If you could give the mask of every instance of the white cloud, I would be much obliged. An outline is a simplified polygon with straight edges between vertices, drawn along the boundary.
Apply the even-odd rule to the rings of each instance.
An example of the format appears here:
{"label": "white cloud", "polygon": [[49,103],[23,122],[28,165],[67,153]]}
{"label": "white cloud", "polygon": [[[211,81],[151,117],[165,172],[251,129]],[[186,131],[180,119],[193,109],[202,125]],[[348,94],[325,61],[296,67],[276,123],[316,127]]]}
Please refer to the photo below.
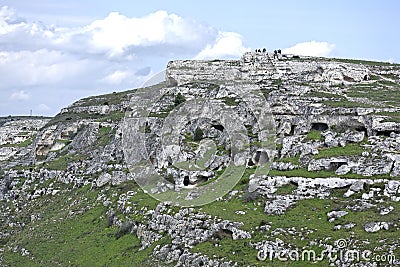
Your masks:
{"label": "white cloud", "polygon": [[46,112],[51,110],[51,109],[48,105],[42,103],[38,105],[37,105],[35,110],[33,111]]}
{"label": "white cloud", "polygon": [[73,79],[85,73],[85,71],[91,63],[88,60],[76,58],[61,51],[52,51],[45,49],[33,51],[6,51],[0,52],[0,76],[6,78],[3,78],[0,88],[29,86],[48,85],[60,83]]}
{"label": "white cloud", "polygon": [[125,53],[130,47],[162,45],[179,45],[183,46],[194,45],[198,42],[202,43],[202,37],[208,34],[207,29],[182,18],[174,14],[169,14],[164,11],[159,11],[142,18],[130,18],[115,12],[110,13],[105,19],[95,21],[83,29],[82,33],[86,34],[89,38],[89,44],[92,49],[99,51],[107,51],[110,56],[121,55]]}
{"label": "white cloud", "polygon": [[130,18],[116,12],[111,13],[103,19],[97,20],[85,26],[72,28],[66,27],[57,27],[53,25],[45,25],[39,22],[27,22],[17,17],[15,11],[3,6],[0,12],[0,36],[3,44],[8,43],[21,50],[35,50],[45,48],[49,50],[62,50],[70,53],[97,56],[102,55],[110,58],[127,59],[132,59],[144,52],[146,48],[152,48],[157,47],[165,52],[164,50],[195,53],[201,49],[218,35],[218,31],[213,28],[179,16],[174,14],[169,14],[165,11],[158,11],[140,18]]}
{"label": "white cloud", "polygon": [[[13,113],[14,108],[18,113],[23,108],[36,110],[48,115],[53,112],[74,101],[85,96],[138,87],[145,82],[156,72],[164,68],[170,59],[187,58],[224,58],[239,57],[245,50],[242,36],[232,32],[222,32],[210,26],[164,11],[158,11],[143,17],[128,17],[114,11],[104,18],[76,27],[63,27],[25,20],[18,15],[16,11],[7,7],[0,7],[0,76],[3,80],[0,84],[0,94],[4,95],[4,102],[0,101],[0,115]],[[7,97],[11,100],[25,100],[23,107],[17,107],[6,102]]]}
{"label": "white cloud", "polygon": [[26,101],[30,99],[30,95],[24,91],[22,89],[21,91],[15,92],[11,94],[9,98],[10,100],[21,101]]}
{"label": "white cloud", "polygon": [[121,84],[122,81],[126,79],[126,78],[130,76],[130,74],[128,71],[124,71],[118,70],[110,74],[105,77],[104,80],[107,83],[117,85]]}
{"label": "white cloud", "polygon": [[237,33],[231,32],[220,32],[213,44],[208,44],[196,57],[196,59],[201,59],[232,58],[236,58],[241,56],[245,52],[250,49],[244,47],[243,42],[243,37]]}
{"label": "white cloud", "polygon": [[293,54],[298,55],[309,56],[324,57],[329,56],[336,46],[327,42],[323,42],[311,41],[309,42],[305,42],[299,43],[289,48],[283,49],[282,52],[288,54]]}

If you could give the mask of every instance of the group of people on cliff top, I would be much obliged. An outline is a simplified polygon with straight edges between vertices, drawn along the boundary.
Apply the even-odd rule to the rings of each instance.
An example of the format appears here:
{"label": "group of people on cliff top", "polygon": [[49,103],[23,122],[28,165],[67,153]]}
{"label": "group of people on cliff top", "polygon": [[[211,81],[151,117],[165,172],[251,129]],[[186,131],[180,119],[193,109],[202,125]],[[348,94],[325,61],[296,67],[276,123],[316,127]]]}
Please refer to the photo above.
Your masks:
{"label": "group of people on cliff top", "polygon": [[[273,56],[274,58],[278,58],[278,54],[281,55],[282,53],[281,49],[277,49],[279,50],[274,50],[274,54]],[[261,49],[263,50],[260,49],[256,49],[255,52],[258,53],[265,53],[267,52],[266,48]]]}

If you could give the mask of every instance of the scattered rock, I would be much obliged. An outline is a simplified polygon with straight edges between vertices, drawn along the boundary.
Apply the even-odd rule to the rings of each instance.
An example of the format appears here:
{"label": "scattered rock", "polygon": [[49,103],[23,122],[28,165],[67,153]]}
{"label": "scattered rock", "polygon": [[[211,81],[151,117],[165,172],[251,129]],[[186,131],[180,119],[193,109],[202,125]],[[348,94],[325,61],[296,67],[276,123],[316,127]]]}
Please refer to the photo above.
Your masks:
{"label": "scattered rock", "polygon": [[333,222],[334,221],[338,218],[340,218],[348,214],[348,212],[344,211],[330,211],[332,212],[328,212],[327,215],[329,222]]}

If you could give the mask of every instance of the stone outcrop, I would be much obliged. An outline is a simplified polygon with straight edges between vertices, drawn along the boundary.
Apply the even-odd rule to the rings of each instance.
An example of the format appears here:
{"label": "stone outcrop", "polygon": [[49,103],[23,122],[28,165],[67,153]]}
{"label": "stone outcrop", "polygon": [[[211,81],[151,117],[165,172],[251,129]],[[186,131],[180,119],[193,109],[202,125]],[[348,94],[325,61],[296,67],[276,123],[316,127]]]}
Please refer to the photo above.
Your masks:
{"label": "stone outcrop", "polygon": [[309,61],[310,57],[303,57],[303,61],[292,60],[288,59],[284,60],[275,60],[268,54],[260,54],[249,52],[244,54],[240,60],[234,60],[194,61],[190,60],[176,61],[169,62],[167,69],[167,83],[172,86],[185,84],[194,80],[201,81],[215,82],[230,81],[244,81],[257,82],[272,79],[283,79],[294,80],[297,82],[318,82],[332,84],[340,84],[344,82],[359,82],[365,80],[369,77],[369,72],[368,68],[356,64],[346,63]]}
{"label": "stone outcrop", "polygon": [[[57,216],[46,220],[57,222],[70,218],[76,219],[94,207],[104,208],[107,212],[94,220],[107,220],[108,233],[115,229],[117,236],[128,234],[137,238],[140,246],[130,249],[147,252],[150,257],[145,264],[181,266],[241,266],[247,263],[245,256],[231,256],[242,251],[228,250],[231,255],[209,254],[197,251],[209,245],[223,253],[222,244],[241,244],[243,249],[255,252],[267,247],[276,251],[291,252],[299,240],[305,249],[318,247],[335,253],[333,237],[344,234],[354,248],[365,249],[365,245],[373,244],[373,251],[398,251],[400,243],[389,236],[381,239],[372,233],[399,233],[398,204],[400,200],[400,133],[398,91],[400,68],[390,65],[376,65],[342,60],[278,55],[258,52],[244,54],[240,60],[188,61],[173,61],[168,64],[166,82],[148,88],[83,99],[62,110],[55,118],[0,120],[0,239],[0,266],[3,252],[12,251],[34,260],[36,255],[12,238],[23,229],[34,229],[48,216],[35,209],[54,199],[60,203],[66,202],[64,218]],[[217,199],[214,207],[223,208],[214,212],[209,206],[192,208],[173,207],[170,201],[153,204],[135,182],[146,177],[160,176],[164,179],[150,190],[155,194],[171,190],[188,190],[187,198],[195,198],[201,188],[218,180],[230,166],[242,167],[245,174],[233,190]],[[292,227],[277,225],[277,215],[284,219],[289,210],[303,208],[305,213],[294,215]],[[355,221],[357,212],[366,212],[372,216],[361,222]],[[376,91],[385,91],[387,99],[375,95]],[[338,260],[329,264],[337,266],[349,266]],[[314,229],[299,225],[309,220]],[[138,128],[125,129],[128,121]],[[132,169],[132,161],[137,164],[142,169]],[[318,230],[319,221],[325,227],[323,231]],[[330,235],[327,229],[340,232]],[[85,190],[91,193],[80,196]],[[355,240],[364,234],[363,240]]]}

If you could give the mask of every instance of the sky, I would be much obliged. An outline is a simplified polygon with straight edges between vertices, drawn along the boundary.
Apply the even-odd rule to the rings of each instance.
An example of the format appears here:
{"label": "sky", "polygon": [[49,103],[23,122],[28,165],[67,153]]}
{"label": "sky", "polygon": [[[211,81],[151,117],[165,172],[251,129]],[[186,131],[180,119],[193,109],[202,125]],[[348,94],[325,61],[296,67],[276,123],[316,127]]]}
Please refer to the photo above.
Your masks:
{"label": "sky", "polygon": [[400,24],[400,1],[394,0],[371,1],[343,0],[328,1],[312,0],[289,0],[273,1],[257,0],[240,1],[210,0],[196,1],[170,0],[129,1],[123,0],[70,0],[66,1],[46,0],[0,0],[0,116],[17,115],[37,115],[54,116],[63,108],[84,97],[141,87],[150,78],[164,69],[170,60],[183,59],[238,59],[244,52],[266,47],[269,52],[280,48],[285,53],[290,53],[315,56],[364,59],[400,63],[400,37],[398,28]]}

